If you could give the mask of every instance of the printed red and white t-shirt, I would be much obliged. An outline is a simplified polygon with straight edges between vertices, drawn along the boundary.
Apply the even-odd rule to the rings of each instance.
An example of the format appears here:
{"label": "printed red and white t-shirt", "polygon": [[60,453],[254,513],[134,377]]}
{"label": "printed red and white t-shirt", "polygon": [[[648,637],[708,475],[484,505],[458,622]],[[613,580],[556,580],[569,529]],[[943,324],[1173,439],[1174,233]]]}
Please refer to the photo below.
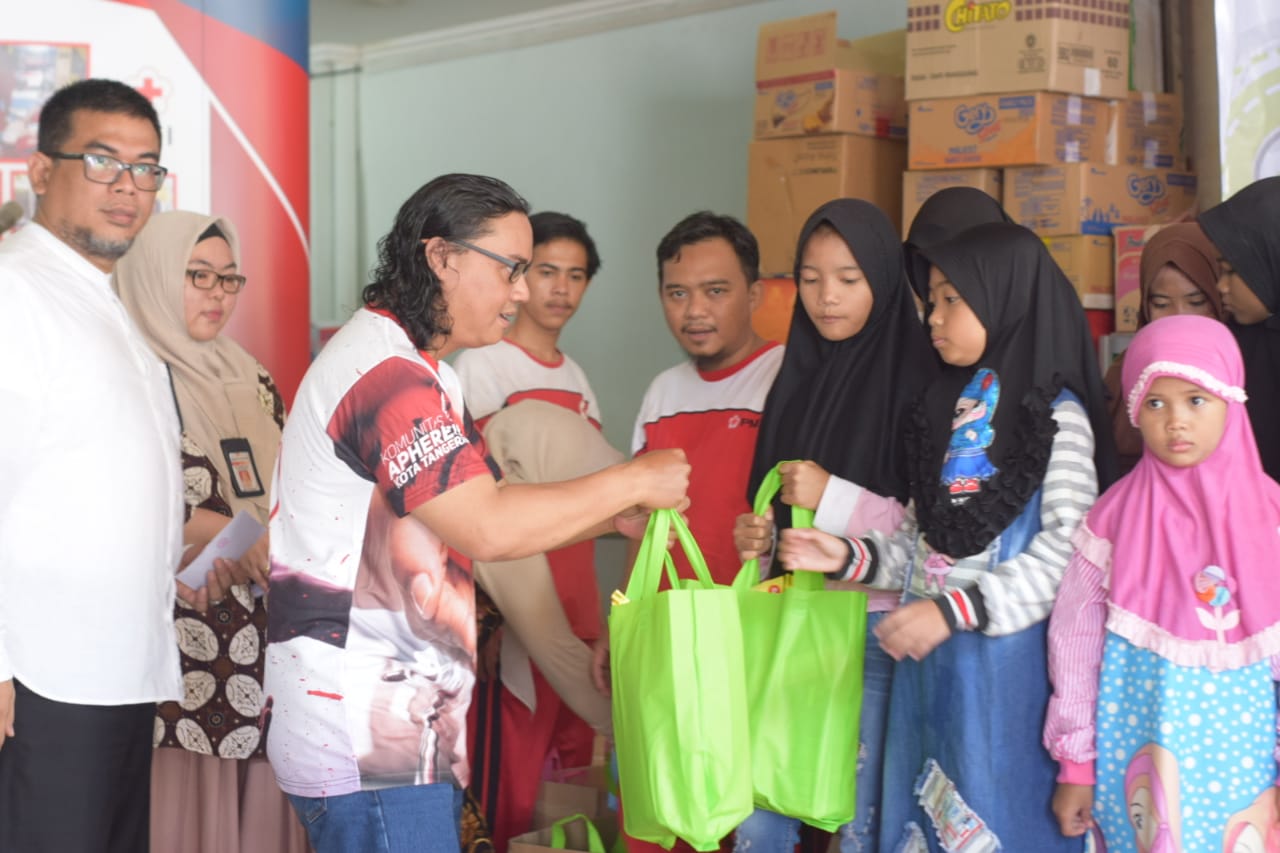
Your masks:
{"label": "printed red and white t-shirt", "polygon": [[[750,510],[746,492],[764,403],[783,358],[783,346],[770,342],[736,365],[714,372],[700,372],[690,360],[658,374],[647,390],[638,416],[633,441],[633,455],[656,449],[682,448],[692,467],[688,494],[691,503],[685,514],[716,583],[730,584],[741,566],[733,542],[733,528],[737,516]],[[691,578],[693,574],[679,549],[674,552],[680,577]]]}
{"label": "printed red and white t-shirt", "polygon": [[477,476],[499,475],[464,407],[461,389],[451,368],[416,350],[394,318],[363,308],[330,341],[305,376],[283,434],[274,482],[270,540],[272,577],[265,687],[268,754],[282,789],[303,796],[336,796],[362,790],[436,782],[469,783],[464,722],[475,676],[474,590],[470,564],[448,550],[435,533],[410,515],[415,508]]}
{"label": "printed red and white t-shirt", "polygon": [[[492,415],[504,408],[527,399],[542,400],[581,414],[599,429],[601,425],[598,403],[584,372],[578,364],[562,353],[557,362],[546,362],[515,343],[505,339],[496,344],[463,352],[453,361],[467,399],[468,410],[481,430]],[[573,632],[580,639],[593,640],[604,634],[595,567],[595,542],[588,540],[546,553],[558,595]]]}
{"label": "printed red and white t-shirt", "polygon": [[599,406],[584,371],[573,359],[562,353],[555,362],[544,361],[512,341],[505,339],[493,345],[464,351],[455,358],[453,363],[464,389],[468,407],[479,428],[483,429],[488,418],[498,411],[526,399],[543,400],[582,414],[598,428],[602,425]]}

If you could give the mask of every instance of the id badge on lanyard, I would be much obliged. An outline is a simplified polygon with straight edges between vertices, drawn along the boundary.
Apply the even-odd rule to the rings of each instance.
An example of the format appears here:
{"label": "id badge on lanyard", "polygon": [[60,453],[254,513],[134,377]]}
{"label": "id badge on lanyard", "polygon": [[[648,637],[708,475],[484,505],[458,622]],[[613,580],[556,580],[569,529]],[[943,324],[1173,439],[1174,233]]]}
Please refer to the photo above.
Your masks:
{"label": "id badge on lanyard", "polygon": [[235,494],[240,498],[248,498],[262,496],[265,492],[254,458],[252,448],[246,438],[230,438],[221,440],[221,447]]}

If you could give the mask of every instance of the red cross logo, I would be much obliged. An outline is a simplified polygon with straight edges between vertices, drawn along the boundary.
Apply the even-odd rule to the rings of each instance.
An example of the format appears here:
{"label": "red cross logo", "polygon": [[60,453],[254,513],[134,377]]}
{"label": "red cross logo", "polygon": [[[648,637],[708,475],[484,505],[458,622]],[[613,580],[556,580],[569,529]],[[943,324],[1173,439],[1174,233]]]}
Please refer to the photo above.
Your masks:
{"label": "red cross logo", "polygon": [[166,91],[154,81],[152,77],[146,76],[138,90],[144,96],[153,101]]}

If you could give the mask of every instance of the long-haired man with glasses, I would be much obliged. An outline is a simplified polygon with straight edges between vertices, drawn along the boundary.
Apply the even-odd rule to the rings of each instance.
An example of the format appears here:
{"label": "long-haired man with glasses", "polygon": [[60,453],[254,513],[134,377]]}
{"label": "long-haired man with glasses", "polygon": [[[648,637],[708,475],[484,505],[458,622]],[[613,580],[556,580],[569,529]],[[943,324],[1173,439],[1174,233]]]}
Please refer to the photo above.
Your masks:
{"label": "long-haired man with glasses", "polygon": [[122,83],[92,79],[61,88],[41,109],[37,151],[28,161],[29,180],[39,202],[32,222],[0,244],[0,562],[0,850],[139,851],[147,850],[152,726],[156,701],[181,698],[182,687],[173,627],[174,573],[181,547],[182,502],[179,427],[164,368],[135,329],[111,288],[112,270],[149,217],[166,170],[160,166],[160,127],[156,111],[144,96]]}
{"label": "long-haired man with glasses", "polygon": [[374,850],[455,853],[459,848],[458,812],[470,777],[466,724],[476,665],[475,601],[470,559],[492,562],[525,557],[616,529],[639,536],[645,508],[683,505],[689,470],[681,450],[659,452],[582,478],[549,485],[505,484],[467,410],[458,376],[442,359],[458,349],[498,343],[529,291],[523,277],[533,254],[527,203],[507,185],[490,177],[445,174],[423,186],[405,202],[379,248],[379,263],[361,307],[325,347],[304,377],[283,434],[272,493],[271,600],[265,687],[269,710],[268,757],[319,853]]}

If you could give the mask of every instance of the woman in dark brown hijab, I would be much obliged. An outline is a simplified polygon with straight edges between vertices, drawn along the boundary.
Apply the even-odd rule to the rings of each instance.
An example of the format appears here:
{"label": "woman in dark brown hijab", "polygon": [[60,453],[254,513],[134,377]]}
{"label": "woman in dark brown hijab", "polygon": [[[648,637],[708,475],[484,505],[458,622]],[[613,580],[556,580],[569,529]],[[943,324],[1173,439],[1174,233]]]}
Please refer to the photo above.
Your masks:
{"label": "woman in dark brown hijab", "polygon": [[[1162,317],[1178,314],[1197,314],[1223,320],[1221,298],[1216,288],[1218,275],[1217,250],[1198,223],[1179,223],[1163,227],[1144,246],[1140,267],[1141,304],[1139,310],[1139,328]],[[1121,353],[1106,372],[1105,381],[1121,473],[1127,473],[1141,457],[1143,444],[1138,430],[1129,423],[1119,383],[1124,357]]]}

